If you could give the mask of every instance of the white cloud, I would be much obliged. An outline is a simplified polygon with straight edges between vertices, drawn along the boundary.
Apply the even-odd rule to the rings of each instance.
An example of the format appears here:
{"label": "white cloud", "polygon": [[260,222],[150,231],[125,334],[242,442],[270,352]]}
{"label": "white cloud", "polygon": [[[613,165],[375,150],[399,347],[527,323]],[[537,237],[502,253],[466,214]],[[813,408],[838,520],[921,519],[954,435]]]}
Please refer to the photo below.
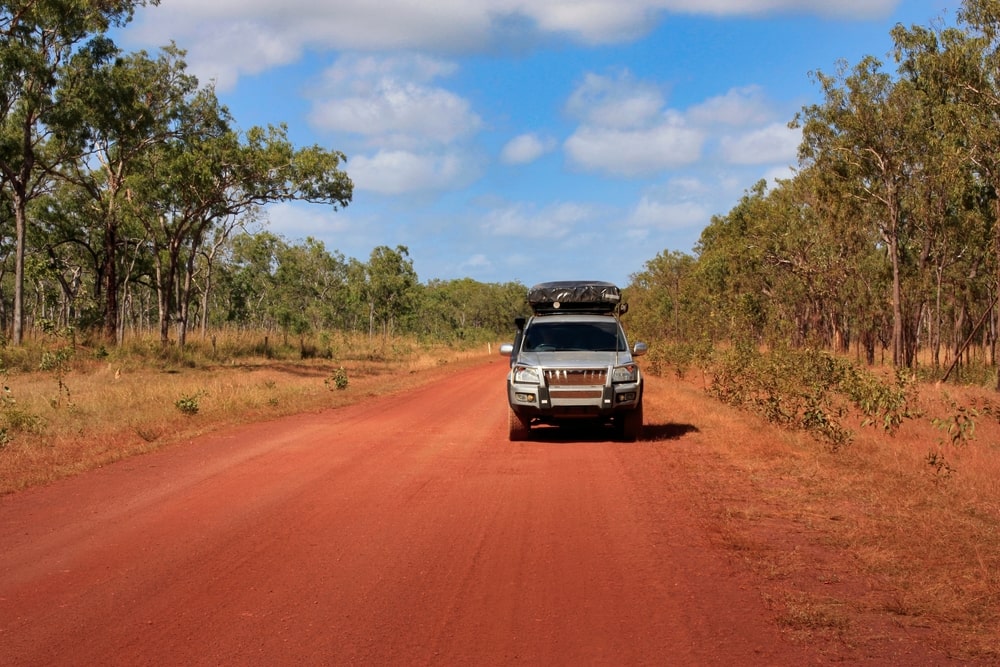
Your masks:
{"label": "white cloud", "polygon": [[636,80],[629,71],[622,71],[613,76],[588,74],[568,99],[566,106],[568,112],[582,120],[581,126],[563,143],[569,160],[580,168],[622,176],[642,175],[693,163],[700,158],[705,136],[701,130],[690,125],[681,113],[665,108],[665,97],[653,83]]}
{"label": "white cloud", "polygon": [[659,2],[620,0],[591,0],[587,2],[576,0],[553,0],[532,2],[528,0],[524,3],[513,3],[520,5],[519,11],[529,18],[544,32],[571,34],[582,42],[594,44],[622,42],[633,39],[647,32],[654,23],[653,18],[662,9]]}
{"label": "white cloud", "polygon": [[475,254],[462,261],[459,265],[459,269],[463,271],[491,271],[494,267],[493,263],[485,254]]}
{"label": "white cloud", "polygon": [[701,130],[689,126],[678,113],[666,112],[660,124],[652,127],[629,130],[596,126],[581,126],[565,143],[565,150],[573,163],[583,168],[623,176],[632,176],[651,173],[694,163],[700,158],[705,135]]}
{"label": "white cloud", "polygon": [[482,121],[465,99],[443,88],[428,84],[438,77],[449,74],[456,68],[453,64],[425,57],[403,58],[346,57],[340,59],[324,74],[324,83],[314,91],[315,100],[309,121],[317,128],[328,131],[353,133],[365,137],[367,143],[385,148],[408,149],[437,144],[449,144],[471,135],[481,127]]}
{"label": "white cloud", "polygon": [[520,135],[509,141],[503,148],[501,152],[501,159],[503,163],[511,165],[519,165],[531,163],[554,149],[556,144],[553,139],[528,133]]}
{"label": "white cloud", "polygon": [[740,136],[724,137],[721,141],[721,150],[724,157],[730,164],[754,165],[780,163],[791,164],[796,162],[798,149],[801,142],[801,130],[788,128],[787,124],[773,123]]}
{"label": "white cloud", "polygon": [[139,10],[136,22],[124,33],[130,45],[154,49],[173,40],[189,52],[190,69],[204,81],[216,80],[221,90],[234,85],[239,76],[294,62],[308,49],[348,51],[403,51],[432,50],[439,53],[472,53],[493,49],[512,39],[511,31],[566,36],[584,43],[609,43],[629,41],[650,31],[661,16],[672,13],[742,16],[783,13],[808,13],[845,19],[869,19],[887,16],[899,0],[632,0],[437,0],[428,3],[409,0],[342,0],[322,4],[311,0],[211,0],[173,0]]}
{"label": "white cloud", "polygon": [[596,214],[592,207],[573,203],[560,203],[536,212],[530,205],[515,204],[493,210],[486,217],[483,223],[483,230],[496,236],[509,236],[530,239],[545,239],[556,240],[568,237],[578,226],[594,219]]}
{"label": "white cloud", "polygon": [[[656,84],[636,79],[629,71],[624,70],[612,75],[588,74],[567,99],[566,110],[582,122],[563,145],[571,164],[586,170],[627,177],[650,175],[691,165],[701,160],[705,154],[714,155],[727,164],[753,165],[794,162],[802,133],[789,129],[786,123],[774,121],[779,115],[760,86],[752,85],[733,89],[684,110],[668,108],[665,96]],[[717,152],[709,149],[717,144]]]}
{"label": "white cloud", "polygon": [[656,123],[665,105],[665,98],[659,88],[651,83],[636,80],[630,72],[624,70],[613,77],[589,73],[568,99],[566,106],[567,112],[580,119],[586,124],[609,128],[626,128],[647,127]]}
{"label": "white cloud", "polygon": [[643,197],[630,214],[627,224],[631,228],[652,229],[663,231],[668,231],[701,227],[709,222],[711,215],[710,211],[701,203],[690,201],[660,201],[647,197]]}
{"label": "white cloud", "polygon": [[688,112],[689,118],[695,123],[705,125],[716,125],[747,126],[758,125],[773,119],[774,113],[767,102],[764,91],[760,86],[750,86],[732,89],[723,95],[717,96],[691,108]]}
{"label": "white cloud", "polygon": [[380,151],[373,156],[358,156],[351,159],[346,168],[358,190],[365,190],[388,195],[397,195],[428,191],[442,191],[460,188],[477,178],[480,170],[479,165],[464,155],[453,152],[422,154],[398,150],[394,151]]}

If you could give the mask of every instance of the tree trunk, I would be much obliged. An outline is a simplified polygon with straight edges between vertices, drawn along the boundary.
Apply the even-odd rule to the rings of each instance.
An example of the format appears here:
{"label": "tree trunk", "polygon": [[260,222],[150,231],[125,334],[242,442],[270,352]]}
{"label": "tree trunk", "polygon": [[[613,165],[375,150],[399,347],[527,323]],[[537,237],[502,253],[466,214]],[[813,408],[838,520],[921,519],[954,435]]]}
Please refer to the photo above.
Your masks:
{"label": "tree trunk", "polygon": [[201,300],[201,336],[204,340],[207,336],[209,299],[210,291],[212,284],[212,262],[210,258],[207,264],[205,282]]}
{"label": "tree trunk", "polygon": [[24,316],[24,267],[26,248],[26,202],[24,197],[20,192],[14,195],[16,235],[15,266],[15,278],[13,308],[13,325],[12,344],[19,347],[23,340]]}
{"label": "tree trunk", "polygon": [[[997,262],[996,271],[997,271],[996,282],[996,295],[1000,299],[1000,199],[994,199],[994,225],[993,230],[995,258]],[[995,315],[997,323],[998,329],[1000,329],[1000,309],[996,309]],[[1000,392],[1000,372],[998,372],[996,390]]]}
{"label": "tree trunk", "polygon": [[117,227],[111,222],[110,217],[105,223],[104,244],[104,259],[102,271],[105,303],[104,314],[105,335],[108,341],[118,341],[118,332],[119,308],[117,286],[118,279],[116,258],[117,250]]}
{"label": "tree trunk", "polygon": [[892,272],[892,307],[893,317],[891,345],[893,365],[898,367],[902,364],[903,338],[903,323],[900,270],[899,261],[898,238],[894,229],[888,239],[891,258]]}

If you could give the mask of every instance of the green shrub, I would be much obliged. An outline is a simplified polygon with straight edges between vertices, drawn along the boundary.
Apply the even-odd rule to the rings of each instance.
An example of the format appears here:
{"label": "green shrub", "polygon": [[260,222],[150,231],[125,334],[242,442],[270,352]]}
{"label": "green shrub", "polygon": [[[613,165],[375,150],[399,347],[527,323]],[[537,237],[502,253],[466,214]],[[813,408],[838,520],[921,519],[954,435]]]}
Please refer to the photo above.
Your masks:
{"label": "green shrub", "polygon": [[781,427],[805,430],[837,449],[849,443],[854,435],[842,423],[852,405],[863,413],[865,425],[877,425],[893,434],[905,418],[914,416],[911,407],[912,376],[901,372],[896,374],[895,382],[886,382],[869,372],[857,368],[848,361],[818,350],[775,349],[765,354],[750,345],[742,344],[719,356],[712,368],[713,381],[707,391],[719,400],[752,412]]}
{"label": "green shrub", "polygon": [[343,390],[347,389],[349,382],[348,376],[346,371],[343,367],[339,367],[335,373],[330,377],[323,381],[330,390]]}
{"label": "green shrub", "polygon": [[199,401],[201,396],[205,395],[205,392],[199,391],[194,394],[182,397],[175,402],[175,407],[184,414],[189,415],[196,415],[200,409],[200,405]]}

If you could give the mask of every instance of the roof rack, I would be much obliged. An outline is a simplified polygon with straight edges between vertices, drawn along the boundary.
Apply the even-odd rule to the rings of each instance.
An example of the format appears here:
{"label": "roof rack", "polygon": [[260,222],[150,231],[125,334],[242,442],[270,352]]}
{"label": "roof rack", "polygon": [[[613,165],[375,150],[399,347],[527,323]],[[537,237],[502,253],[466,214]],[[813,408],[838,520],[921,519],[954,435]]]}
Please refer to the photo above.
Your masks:
{"label": "roof rack", "polygon": [[624,312],[620,289],[612,283],[600,281],[557,281],[537,284],[528,290],[528,302],[534,314],[539,315],[561,313],[600,314],[619,314]]}

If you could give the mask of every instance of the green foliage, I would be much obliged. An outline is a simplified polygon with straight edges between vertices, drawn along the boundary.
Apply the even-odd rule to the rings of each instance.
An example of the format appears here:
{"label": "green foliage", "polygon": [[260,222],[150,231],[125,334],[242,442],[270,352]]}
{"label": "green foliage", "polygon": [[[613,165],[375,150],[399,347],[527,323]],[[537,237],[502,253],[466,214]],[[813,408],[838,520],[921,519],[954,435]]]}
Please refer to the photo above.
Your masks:
{"label": "green foliage", "polygon": [[344,367],[341,366],[336,370],[332,376],[323,381],[329,390],[347,390],[349,383],[348,375]]}
{"label": "green foliage", "polygon": [[952,446],[963,446],[968,444],[975,438],[976,421],[980,415],[979,411],[972,407],[962,406],[949,399],[952,412],[947,418],[932,418],[932,424],[937,428],[945,432],[949,441]]}
{"label": "green foliage", "polygon": [[200,398],[208,394],[203,391],[198,391],[193,394],[184,396],[175,401],[175,407],[183,414],[191,416],[196,415],[200,409]]}
{"label": "green foliage", "polygon": [[54,373],[57,383],[58,391],[56,397],[50,401],[53,407],[60,407],[65,400],[65,405],[72,405],[71,392],[65,381],[66,376],[70,369],[70,363],[75,353],[74,342],[74,330],[68,327],[60,329],[51,320],[42,320],[39,324],[49,341],[42,353],[40,362],[38,367],[41,371]]}
{"label": "green foliage", "polygon": [[852,432],[842,423],[852,406],[865,416],[863,424],[877,426],[894,434],[904,419],[915,416],[911,406],[912,383],[906,374],[898,373],[894,382],[888,383],[838,357],[814,350],[797,351],[784,348],[764,354],[745,343],[718,357],[711,367],[712,382],[708,389],[709,393],[723,402],[754,412],[770,422],[786,428],[806,430],[836,450],[852,441]]}
{"label": "green foliage", "polygon": [[872,373],[850,365],[844,365],[842,376],[838,385],[865,416],[864,425],[875,425],[890,433],[894,433],[905,419],[916,416],[911,410],[910,406],[915,379],[913,375],[901,369],[896,370],[895,381],[891,384],[881,380]]}
{"label": "green foliage", "polygon": [[706,340],[694,343],[676,343],[660,342],[653,346],[644,360],[645,371],[653,375],[662,376],[672,369],[674,375],[679,378],[683,378],[692,367],[698,367],[705,368],[709,366],[713,357],[713,350],[711,344]]}

